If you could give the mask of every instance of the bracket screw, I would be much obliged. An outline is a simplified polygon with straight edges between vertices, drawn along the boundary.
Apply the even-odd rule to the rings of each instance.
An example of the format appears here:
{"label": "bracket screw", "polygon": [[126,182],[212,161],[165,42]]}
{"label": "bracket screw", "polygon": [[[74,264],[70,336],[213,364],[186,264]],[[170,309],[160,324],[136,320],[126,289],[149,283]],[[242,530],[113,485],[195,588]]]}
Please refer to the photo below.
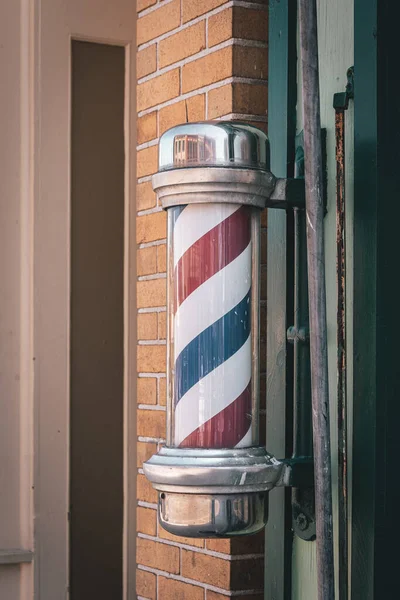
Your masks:
{"label": "bracket screw", "polygon": [[309,520],[308,519],[304,513],[299,513],[297,517],[296,518],[296,523],[298,527],[301,531],[305,531],[307,528],[309,524]]}

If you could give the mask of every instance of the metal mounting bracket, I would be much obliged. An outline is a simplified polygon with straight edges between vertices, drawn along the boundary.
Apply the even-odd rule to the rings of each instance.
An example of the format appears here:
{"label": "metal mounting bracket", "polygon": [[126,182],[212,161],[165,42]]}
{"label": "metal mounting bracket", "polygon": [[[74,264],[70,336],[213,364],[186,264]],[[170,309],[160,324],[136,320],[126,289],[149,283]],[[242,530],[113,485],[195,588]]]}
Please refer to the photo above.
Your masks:
{"label": "metal mounting bracket", "polygon": [[285,209],[290,208],[305,208],[305,187],[303,179],[296,179],[290,178],[282,179],[278,178],[276,181],[275,186],[268,200],[268,208],[281,208]]}
{"label": "metal mounting bracket", "polygon": [[[264,527],[268,510],[268,492],[275,487],[295,487],[299,490],[310,488],[313,484],[313,462],[311,458],[296,457],[280,460],[271,455],[262,447],[214,450],[206,449],[181,449],[162,447],[159,452],[143,464],[145,475],[159,493],[159,519],[163,527],[171,533],[180,535],[184,529],[185,537],[225,537],[246,533],[253,533]],[[193,519],[193,514],[201,514],[201,520]]]}
{"label": "metal mounting bracket", "polygon": [[[294,421],[293,458],[298,461],[300,457],[307,456],[307,460],[312,464],[312,430],[311,407],[311,383],[309,333],[308,289],[306,237],[306,218],[305,211],[297,207],[294,211],[294,317],[293,326],[289,327],[287,333],[287,339],[294,347],[294,378],[293,407]],[[293,485],[292,494],[292,524],[294,532],[302,539],[309,541],[315,539],[315,510],[313,481],[309,481],[309,485]],[[296,138],[296,165],[295,174],[299,181],[304,181],[304,161],[303,136],[301,132]]]}
{"label": "metal mounting bracket", "polygon": [[347,75],[347,82],[346,87],[344,92],[339,92],[334,94],[333,99],[333,108],[336,110],[347,110],[349,104],[349,100],[354,98],[354,66],[348,68],[346,75]]}

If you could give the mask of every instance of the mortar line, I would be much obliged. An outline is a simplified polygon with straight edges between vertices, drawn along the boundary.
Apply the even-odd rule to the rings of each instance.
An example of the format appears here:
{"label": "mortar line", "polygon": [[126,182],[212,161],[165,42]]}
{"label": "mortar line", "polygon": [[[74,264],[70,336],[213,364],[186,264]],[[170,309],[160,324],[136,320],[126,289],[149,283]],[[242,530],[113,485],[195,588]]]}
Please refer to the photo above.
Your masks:
{"label": "mortar line", "polygon": [[[184,23],[183,22],[183,14],[181,22],[179,26],[152,39],[139,45],[138,48],[143,49],[156,41],[160,41],[167,38],[208,18],[233,7],[239,7],[259,10],[262,12],[267,12],[267,6],[263,4],[247,2],[238,0],[232,0],[195,18]],[[160,7],[160,2],[155,6],[153,6],[138,13],[138,21],[144,16],[156,10]],[[161,4],[166,5],[166,1]]]}
{"label": "mortar line", "polygon": [[137,80],[138,86],[154,79],[177,68],[184,66],[202,58],[209,56],[220,50],[230,47],[237,46],[266,49],[268,46],[266,42],[261,42],[254,40],[248,40],[241,38],[230,38],[210,48],[204,49],[197,53],[184,58],[143,77]]}
{"label": "mortar line", "polygon": [[[236,76],[231,76],[224,79],[180,95],[168,100],[138,112],[137,116],[140,117],[144,116],[156,110],[160,110],[184,100],[191,98],[229,84],[238,83],[250,84],[251,85],[258,84],[267,85],[267,79],[259,79]],[[139,182],[151,180],[151,175],[137,179]]]}
{"label": "mortar line", "polygon": [[166,578],[187,583],[201,587],[208,591],[212,591],[223,595],[227,595],[231,597],[238,597],[242,596],[262,593],[262,589],[239,590],[232,592],[232,591],[221,588],[202,582],[185,577],[181,575],[177,575],[169,573],[160,569],[145,566],[145,565],[137,564],[138,568],[141,570],[165,577]]}
{"label": "mortar line", "polygon": [[[232,562],[245,560],[250,559],[257,559],[265,557],[263,553],[259,553],[234,555],[220,552],[213,551],[205,548],[201,548],[196,546],[196,552],[206,555]],[[157,537],[142,533],[138,533],[138,536],[152,541],[161,542],[165,544],[181,548],[182,549],[187,549],[191,550],[193,546],[179,542],[175,542],[171,540]]]}
{"label": "mortar line", "polygon": [[165,271],[160,273],[153,274],[140,276],[138,277],[138,281],[148,281],[160,279],[166,279],[166,275]]}
{"label": "mortar line", "polygon": [[145,242],[138,244],[138,247],[139,249],[151,247],[153,246],[164,245],[166,244],[166,238],[164,238],[160,240],[155,240],[151,242]]}

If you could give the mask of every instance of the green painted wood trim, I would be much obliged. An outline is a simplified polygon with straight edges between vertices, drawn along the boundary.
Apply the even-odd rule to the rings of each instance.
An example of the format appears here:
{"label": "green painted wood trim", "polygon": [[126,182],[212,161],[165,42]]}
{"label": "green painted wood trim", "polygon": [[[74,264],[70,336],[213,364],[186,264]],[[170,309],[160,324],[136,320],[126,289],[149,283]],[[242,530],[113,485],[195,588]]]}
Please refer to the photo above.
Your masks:
{"label": "green painted wood trim", "polygon": [[399,164],[400,112],[398,97],[398,27],[400,16],[398,3],[387,0],[355,0],[355,71],[356,91],[354,104],[355,114],[354,299],[354,419],[353,486],[352,575],[352,600],[374,600],[398,597],[398,550],[399,528],[398,507],[400,496],[397,457],[399,453],[400,395],[400,375],[397,326],[399,303],[397,279],[399,259],[398,243],[400,216]]}
{"label": "green painted wood trim", "polygon": [[353,483],[352,510],[352,597],[366,600],[373,599],[373,582],[374,560],[376,443],[375,436],[376,392],[376,285],[377,271],[376,256],[377,234],[376,228],[377,220],[377,51],[373,33],[376,29],[376,0],[355,0],[354,10],[355,26],[355,69],[357,81],[357,96],[354,101],[355,154],[354,159],[354,368]]}
{"label": "green painted wood trim", "polygon": [[[292,348],[288,350],[286,341],[287,315],[293,313],[293,293],[287,294],[293,287],[293,260],[292,235],[293,223],[291,217],[287,218],[285,212],[271,209],[268,213],[267,334],[267,430],[268,450],[280,457],[291,455],[292,434],[291,427],[293,382],[291,378]],[[294,166],[296,114],[296,0],[269,0],[269,107],[268,116],[271,147],[271,168],[275,175],[280,177],[293,176]],[[290,490],[279,489],[272,492],[269,499],[270,511],[266,534],[265,599],[286,600],[291,597],[291,560],[292,544],[290,498]]]}

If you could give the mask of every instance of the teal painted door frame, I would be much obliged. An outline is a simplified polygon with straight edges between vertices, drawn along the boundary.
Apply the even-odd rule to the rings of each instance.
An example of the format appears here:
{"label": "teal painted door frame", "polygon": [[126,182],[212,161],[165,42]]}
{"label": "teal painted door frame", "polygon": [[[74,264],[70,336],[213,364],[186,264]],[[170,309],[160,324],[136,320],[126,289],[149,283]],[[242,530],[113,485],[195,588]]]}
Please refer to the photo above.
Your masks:
{"label": "teal painted door frame", "polygon": [[[267,431],[268,449],[276,456],[290,456],[292,452],[292,430],[293,388],[292,376],[293,351],[286,341],[287,326],[293,323],[293,217],[283,211],[268,209],[267,324],[275,324],[267,327]],[[295,157],[296,107],[296,0],[269,0],[269,80],[268,93],[269,119],[268,132],[271,148],[271,170],[278,177],[293,177]],[[292,542],[291,519],[291,490],[278,489],[269,496],[269,520],[266,531],[265,597],[269,600],[291,600],[291,562]]]}
{"label": "teal painted door frame", "polygon": [[[400,374],[397,325],[400,302],[396,284],[400,254],[398,244],[400,216],[399,168],[400,164],[400,106],[397,89],[399,85],[398,48],[398,29],[400,21],[400,5],[392,0],[354,0],[355,40],[354,161],[354,405],[351,600],[384,600],[398,597],[398,558],[400,487],[396,461],[400,450]],[[267,430],[268,448],[278,455],[290,453],[290,438],[291,382],[288,375],[291,358],[285,339],[288,310],[287,298],[292,282],[290,268],[290,225],[282,212],[270,210],[268,218],[268,313],[267,360],[268,417]],[[269,49],[269,135],[271,142],[271,165],[273,172],[282,177],[293,175],[296,92],[296,32],[296,0],[270,0]],[[291,559],[290,502],[283,492],[270,497],[270,514],[266,542],[266,599],[285,600],[291,597]]]}
{"label": "teal painted door frame", "polygon": [[400,106],[398,98],[399,77],[398,58],[398,31],[400,12],[398,3],[390,0],[355,0],[355,70],[356,92],[354,104],[355,114],[354,297],[354,433],[353,468],[352,600],[378,600],[398,597],[398,547],[400,530],[398,512],[400,493],[397,460],[400,449],[400,375],[398,337],[396,324],[399,311],[397,276],[399,265],[400,188],[398,175],[400,160]]}

